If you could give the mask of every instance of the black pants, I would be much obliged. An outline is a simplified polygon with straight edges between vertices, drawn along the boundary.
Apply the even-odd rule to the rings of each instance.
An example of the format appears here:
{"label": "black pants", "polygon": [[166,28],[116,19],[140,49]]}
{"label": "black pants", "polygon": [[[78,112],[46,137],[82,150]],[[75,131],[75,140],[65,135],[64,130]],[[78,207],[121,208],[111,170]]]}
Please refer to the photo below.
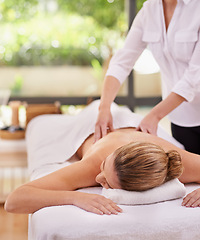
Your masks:
{"label": "black pants", "polygon": [[194,127],[184,127],[178,126],[172,123],[171,124],[171,128],[173,137],[178,141],[183,144],[186,150],[193,153],[200,154],[200,126]]}

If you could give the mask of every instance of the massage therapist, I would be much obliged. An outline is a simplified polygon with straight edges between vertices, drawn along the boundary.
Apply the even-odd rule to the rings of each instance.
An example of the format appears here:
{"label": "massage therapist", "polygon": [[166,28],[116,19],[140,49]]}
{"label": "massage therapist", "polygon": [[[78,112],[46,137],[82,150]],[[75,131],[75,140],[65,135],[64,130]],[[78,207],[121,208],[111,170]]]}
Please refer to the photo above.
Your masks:
{"label": "massage therapist", "polygon": [[171,123],[172,135],[185,146],[186,150],[195,153],[200,154],[200,14],[200,0],[147,0],[135,18],[125,41],[124,47],[117,52],[111,60],[105,79],[101,99],[98,118],[96,123],[95,132],[95,139],[96,141],[106,134],[108,129],[113,130],[112,116],[110,110],[110,105],[115,98],[120,87],[127,77],[132,69],[136,61],[146,47],[150,49],[153,55],[160,67],[162,83],[162,96],[163,100],[152,109],[143,119],[137,129],[141,131],[156,135],[159,121],[168,114]]}

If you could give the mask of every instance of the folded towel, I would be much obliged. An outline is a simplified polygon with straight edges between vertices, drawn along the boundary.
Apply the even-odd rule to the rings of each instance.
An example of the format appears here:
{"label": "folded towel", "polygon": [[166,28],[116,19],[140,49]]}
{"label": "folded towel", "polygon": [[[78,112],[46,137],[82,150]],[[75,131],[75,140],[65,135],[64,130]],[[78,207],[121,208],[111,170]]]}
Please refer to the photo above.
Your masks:
{"label": "folded towel", "polygon": [[167,182],[159,186],[152,189],[140,192],[134,191],[128,191],[120,189],[107,189],[103,188],[102,193],[105,197],[110,199],[116,203],[118,204],[127,205],[135,205],[150,204],[179,198],[183,197],[186,193],[186,189],[184,185],[177,179],[173,179],[173,180]]}

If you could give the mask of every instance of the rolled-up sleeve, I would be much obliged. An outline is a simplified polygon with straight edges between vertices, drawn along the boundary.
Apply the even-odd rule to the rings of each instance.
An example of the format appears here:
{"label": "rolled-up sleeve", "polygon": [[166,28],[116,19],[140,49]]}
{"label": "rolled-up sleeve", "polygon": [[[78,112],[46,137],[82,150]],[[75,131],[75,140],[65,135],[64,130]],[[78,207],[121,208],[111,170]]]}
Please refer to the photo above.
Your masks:
{"label": "rolled-up sleeve", "polygon": [[142,22],[141,24],[143,11],[141,9],[140,11],[137,15],[128,34],[126,38],[125,43],[122,49],[118,50],[111,60],[109,66],[106,76],[110,75],[113,76],[118,79],[121,84],[122,84],[130,73],[136,61],[145,48],[146,47],[146,43],[142,42],[142,37],[143,33],[142,28]]}
{"label": "rolled-up sleeve", "polygon": [[198,35],[198,40],[197,42],[190,61],[182,77],[177,83],[172,90],[174,92],[183,97],[189,102],[190,102],[194,99],[195,95],[198,91],[199,94],[200,90],[200,31]]}

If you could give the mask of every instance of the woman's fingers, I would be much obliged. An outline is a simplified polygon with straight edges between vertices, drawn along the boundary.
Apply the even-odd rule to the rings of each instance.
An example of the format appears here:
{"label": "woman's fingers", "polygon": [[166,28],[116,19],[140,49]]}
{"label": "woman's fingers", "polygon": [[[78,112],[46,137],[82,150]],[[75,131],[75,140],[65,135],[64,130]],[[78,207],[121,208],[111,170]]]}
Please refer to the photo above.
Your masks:
{"label": "woman's fingers", "polygon": [[142,131],[140,127],[140,124],[136,129],[136,131]]}
{"label": "woman's fingers", "polygon": [[117,204],[112,201],[113,200],[108,199],[101,195],[95,194],[90,194],[86,193],[76,192],[76,197],[74,200],[74,205],[83,209],[90,212],[102,215],[103,214],[111,215],[112,214],[118,214],[119,212],[123,212],[121,208],[117,206]]}
{"label": "woman's fingers", "polygon": [[100,127],[101,126],[97,125],[95,127],[94,139],[94,143],[95,142],[99,140],[101,136]]}
{"label": "woman's fingers", "polygon": [[99,215],[103,215],[105,213],[99,209],[95,207],[92,206],[88,209],[86,209],[82,208],[85,210],[89,212],[94,213]]}
{"label": "woman's fingers", "polygon": [[198,199],[193,203],[192,203],[191,207],[200,207],[200,199]]}
{"label": "woman's fingers", "polygon": [[200,206],[200,189],[196,189],[196,190],[187,195],[187,196],[183,199],[182,206],[191,207],[196,207]]}
{"label": "woman's fingers", "polygon": [[153,126],[149,125],[150,126],[139,125],[136,129],[136,131],[140,131],[146,133],[152,134],[153,135],[157,135],[157,126]]}
{"label": "woman's fingers", "polygon": [[97,123],[95,126],[94,138],[94,142],[98,141],[100,138],[104,137],[107,133],[107,123]]}
{"label": "woman's fingers", "polygon": [[150,113],[145,116],[142,120],[139,125],[136,129],[138,131],[145,132],[143,133],[148,133],[153,135],[157,135],[157,129],[159,120],[158,117],[150,112]]}
{"label": "woman's fingers", "polygon": [[94,142],[97,142],[100,138],[104,137],[107,133],[107,125],[105,124],[101,124],[103,125],[96,125],[95,128],[94,138]]}
{"label": "woman's fingers", "polygon": [[108,128],[110,131],[114,131],[113,127],[113,123],[112,116],[110,110],[111,109],[102,109],[101,111],[100,109],[98,116],[95,126],[95,131],[94,135],[95,139],[95,142],[106,135],[108,131]]}
{"label": "woman's fingers", "polygon": [[122,209],[121,208],[117,206],[117,204],[113,202],[113,201],[102,196],[100,196],[96,202],[95,200],[95,207],[101,211],[105,214],[109,215],[114,214],[119,214],[117,213],[122,212]]}
{"label": "woman's fingers", "polygon": [[104,137],[107,133],[107,124],[103,124],[101,127],[101,137]]}
{"label": "woman's fingers", "polygon": [[112,201],[111,200],[112,203],[111,204],[114,209],[115,207],[115,210],[119,212],[123,212],[123,211],[117,204]]}
{"label": "woman's fingers", "polygon": [[120,208],[111,207],[107,205],[108,206],[105,206],[101,204],[95,204],[95,206],[91,206],[90,208],[86,209],[84,210],[86,210],[93,213],[100,215],[109,215],[113,214],[116,215],[120,212],[122,212],[122,209]]}
{"label": "woman's fingers", "polygon": [[110,131],[113,132],[114,131],[113,122],[110,122],[108,125]]}

